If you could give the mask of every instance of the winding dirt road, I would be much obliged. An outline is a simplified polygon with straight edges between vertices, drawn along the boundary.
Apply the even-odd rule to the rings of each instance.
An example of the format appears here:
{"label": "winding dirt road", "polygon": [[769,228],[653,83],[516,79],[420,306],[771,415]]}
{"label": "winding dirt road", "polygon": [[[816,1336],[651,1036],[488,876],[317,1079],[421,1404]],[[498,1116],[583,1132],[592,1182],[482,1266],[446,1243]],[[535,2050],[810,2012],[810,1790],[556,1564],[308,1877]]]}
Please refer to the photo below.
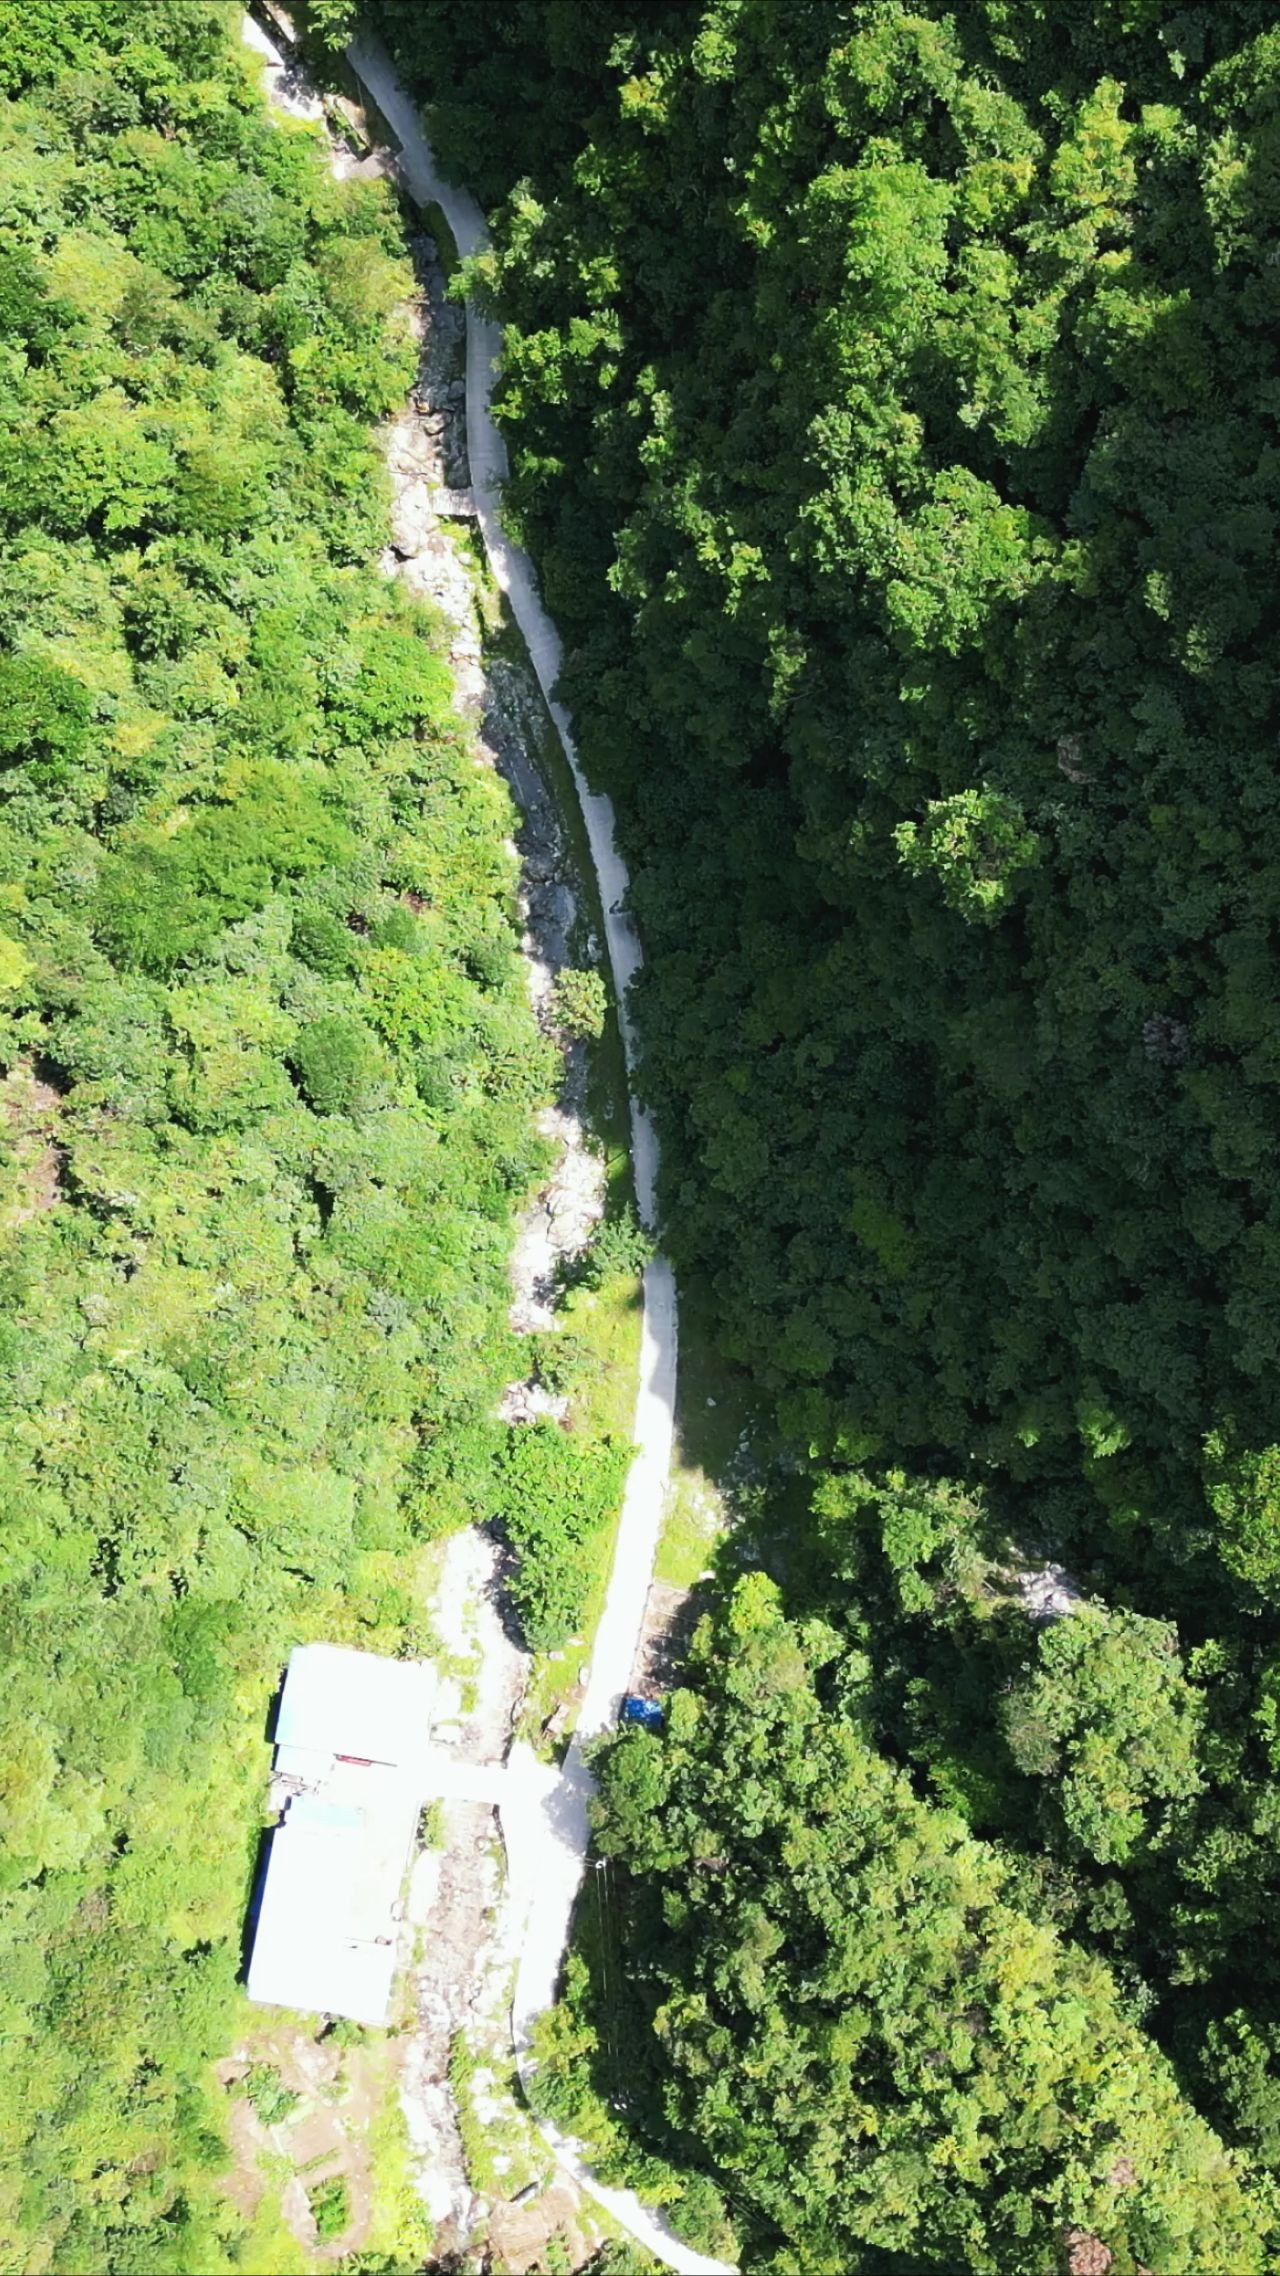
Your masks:
{"label": "winding dirt road", "polygon": [[[605,1608],[597,1630],[577,1730],[559,1778],[551,1781],[529,1751],[514,1747],[507,1767],[502,1822],[512,1877],[528,1891],[527,1923],[513,2001],[513,2037],[524,2069],[532,2022],[554,1999],[589,1843],[588,1805],[593,1783],[583,1750],[615,1721],[635,1657],[658,1541],[672,1447],[677,1356],[677,1301],[674,1275],[667,1260],[655,1256],[645,1271],[640,1383],[634,1430],[637,1451],[628,1477]],[[559,637],[539,598],[531,562],[507,537],[500,518],[501,484],[508,468],[505,446],[491,414],[490,398],[501,341],[498,327],[467,309],[466,436],[477,519],[493,575],[512,608],[569,763],[585,821],[598,882],[629,1076],[634,1073],[636,1046],[626,995],[642,960],[640,942],[625,907],[629,879],[616,845],[611,801],[590,789],[579,766],[569,715],[553,695],[562,655]],[[347,59],[400,145],[399,166],[405,185],[419,205],[438,205],[463,256],[482,250],[488,242],[483,215],[473,196],[441,177],[416,111],[381,43],[362,32],[347,50]],[[696,2252],[632,2194],[601,2184],[553,2127],[542,2129],[561,2162],[631,2235],[680,2276],[732,2276],[726,2265]],[[629,1104],[637,1206],[646,1225],[653,1226],[659,1149],[652,1120],[633,1095]]]}

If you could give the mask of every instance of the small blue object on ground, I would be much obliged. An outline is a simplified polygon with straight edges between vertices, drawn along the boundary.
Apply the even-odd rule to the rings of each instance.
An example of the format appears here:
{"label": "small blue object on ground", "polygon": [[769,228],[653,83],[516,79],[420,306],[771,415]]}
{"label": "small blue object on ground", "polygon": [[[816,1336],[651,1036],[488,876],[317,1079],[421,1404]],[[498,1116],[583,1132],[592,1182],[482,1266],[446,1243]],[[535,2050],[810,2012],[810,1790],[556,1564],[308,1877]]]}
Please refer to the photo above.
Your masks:
{"label": "small blue object on ground", "polygon": [[662,1730],[664,1719],[664,1710],[661,1703],[632,1694],[624,1697],[619,1718],[624,1723],[636,1724],[645,1729],[655,1731]]}

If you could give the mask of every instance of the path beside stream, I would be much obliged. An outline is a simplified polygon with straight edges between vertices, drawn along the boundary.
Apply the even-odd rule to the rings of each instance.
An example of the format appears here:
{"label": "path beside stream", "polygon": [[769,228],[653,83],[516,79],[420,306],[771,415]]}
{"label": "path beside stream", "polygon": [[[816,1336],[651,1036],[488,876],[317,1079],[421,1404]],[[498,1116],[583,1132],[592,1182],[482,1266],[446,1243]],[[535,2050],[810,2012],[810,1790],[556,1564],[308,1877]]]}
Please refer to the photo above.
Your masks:
{"label": "path beside stream", "polygon": [[[579,766],[569,716],[555,696],[562,650],[527,556],[508,539],[500,515],[507,454],[490,406],[500,331],[470,308],[462,321],[445,297],[426,237],[414,247],[422,289],[419,383],[387,439],[393,490],[393,544],[383,566],[429,598],[453,627],[450,657],[462,710],[477,722],[484,754],[505,773],[521,809],[522,911],[534,1009],[544,1012],[554,971],[566,961],[574,911],[561,824],[512,710],[519,697],[484,670],[475,588],[446,524],[473,514],[490,570],[514,617],[574,781],[596,875],[629,1081],[638,1055],[626,999],[643,953],[626,905],[630,879],[616,845],[611,801],[590,789]],[[636,1659],[663,1515],[673,1442],[677,1352],[677,1290],[670,1262],[656,1255],[644,1271],[640,1378],[633,1433],[636,1452],[627,1480],[605,1605],[593,1642],[577,1727],[558,1778],[518,1743],[495,1778],[509,1873],[501,1942],[520,1936],[510,2023],[521,2075],[528,2076],[531,2025],[554,2000],[589,1848],[590,1743],[613,1726]],[[452,1770],[441,1781],[449,1840],[418,1867],[410,1910],[420,1945],[412,1973],[420,2028],[406,2078],[409,2131],[438,2174],[433,2215],[462,2240],[470,2213],[456,2122],[441,2071],[460,2008],[495,1966],[482,1952],[493,1895],[480,1812]],[[557,1150],[557,1172],[519,1227],[514,1255],[513,1325],[545,1326],[554,1257],[584,1244],[604,1202],[589,1189],[572,1054],[564,1089],[545,1127]],[[497,1767],[528,1666],[496,1612],[497,1565],[461,1573],[481,1534],[448,1543],[436,1609],[442,1628],[479,1619],[473,1642],[487,1664],[478,1690],[486,1709],[453,1732],[454,1764]],[[333,146],[336,173],[393,171],[421,211],[438,207],[464,258],[488,242],[476,200],[440,176],[412,103],[379,41],[361,33],[346,58],[399,147],[357,159]],[[658,2259],[685,2276],[733,2276],[724,2264],[697,2253],[633,2195],[598,2182],[572,2144],[543,2122],[542,2135],[567,2173]],[[654,1228],[659,1155],[655,1126],[632,1092],[629,1103],[633,1176],[641,1221]],[[270,99],[299,116],[324,116],[312,91],[250,19],[245,34],[267,58]],[[465,321],[465,377],[450,370],[450,324]],[[560,1176],[560,1206],[548,1200]]]}
{"label": "path beside stream", "polygon": [[[645,1269],[640,1383],[634,1430],[636,1453],[629,1473],[605,1607],[594,1639],[584,1700],[558,1785],[532,1800],[503,1808],[503,1825],[513,1882],[528,1889],[528,1911],[513,2004],[513,2029],[518,2055],[526,2062],[532,2022],[554,1999],[589,1847],[590,1743],[614,1723],[635,1662],[660,1531],[673,1442],[677,1351],[677,1291],[671,1264],[659,1255]],[[628,989],[642,962],[641,944],[626,907],[629,878],[616,842],[611,801],[590,789],[579,766],[569,715],[554,695],[563,656],[559,637],[539,597],[532,563],[508,538],[501,520],[501,490],[507,467],[506,448],[492,416],[491,395],[501,340],[497,325],[467,310],[466,399],[468,461],[477,521],[492,572],[512,608],[568,762],[583,812],[599,888],[628,1071],[633,1079],[638,1049],[628,1010]],[[347,60],[399,142],[399,177],[420,207],[438,205],[464,259],[488,243],[484,220],[475,198],[440,175],[413,104],[381,42],[361,33],[347,50]],[[690,2276],[725,2276],[724,2265],[696,2252],[630,2192],[605,2188],[553,2128],[543,2127],[559,2158],[623,2227],[667,2265]],[[640,1218],[654,1225],[659,1154],[656,1130],[632,1091],[630,1105],[633,1168]]]}

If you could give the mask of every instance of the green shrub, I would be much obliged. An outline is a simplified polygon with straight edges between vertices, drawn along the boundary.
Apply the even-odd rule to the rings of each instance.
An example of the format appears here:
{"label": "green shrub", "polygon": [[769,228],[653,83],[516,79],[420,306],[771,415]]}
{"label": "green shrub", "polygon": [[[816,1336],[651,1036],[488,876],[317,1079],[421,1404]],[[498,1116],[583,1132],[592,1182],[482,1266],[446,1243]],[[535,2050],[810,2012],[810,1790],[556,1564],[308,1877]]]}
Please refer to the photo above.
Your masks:
{"label": "green shrub", "polygon": [[89,732],[91,697],[82,682],[60,666],[29,655],[0,655],[0,768],[35,761],[39,777],[49,783],[63,780],[84,748]]}
{"label": "green shrub", "polygon": [[425,945],[423,931],[410,908],[398,901],[375,926],[371,936],[374,947],[397,949],[411,954],[420,952]]}
{"label": "green shrub", "polygon": [[346,1014],[325,1015],[303,1027],[294,1046],[293,1061],[304,1096],[317,1113],[327,1114],[356,1112],[367,1100],[381,1061],[375,1039],[361,1021]]}
{"label": "green shrub", "polygon": [[602,976],[594,970],[565,969],[556,976],[552,993],[552,1013],[556,1026],[567,1039],[598,1039],[603,1033],[608,1004],[607,992]]}
{"label": "green shrub", "polygon": [[592,1581],[606,1552],[605,1528],[619,1505],[631,1450],[612,1436],[591,1437],[566,1430],[553,1421],[542,1419],[533,1424],[512,1427],[499,1458],[496,1514],[519,1556],[511,1591],[527,1640],[536,1650],[560,1647],[579,1627]]}
{"label": "green shrub", "polygon": [[319,908],[306,908],[294,913],[291,932],[292,953],[311,969],[328,978],[342,978],[351,968],[355,958],[355,944],[349,928],[330,911]]}
{"label": "green shrub", "polygon": [[515,960],[511,940],[505,933],[487,932],[476,934],[466,943],[464,959],[468,974],[485,989],[497,990],[510,978],[515,968]]}
{"label": "green shrub", "polygon": [[443,721],[451,711],[453,690],[448,668],[428,645],[422,630],[382,624],[367,627],[363,633],[358,671],[334,694],[334,704],[345,725],[357,735],[403,733],[424,722]]}
{"label": "green shrub", "polygon": [[596,1289],[612,1278],[637,1276],[642,1273],[653,1253],[653,1241],[641,1224],[633,1206],[629,1202],[618,1215],[602,1221],[586,1254],[571,1271],[571,1277],[583,1285]]}
{"label": "green shrub", "polygon": [[321,2242],[328,2242],[340,2236],[349,2225],[351,2217],[350,2199],[346,2183],[341,2177],[336,2176],[319,2183],[309,2194],[309,2204]]}
{"label": "green shrub", "polygon": [[280,880],[320,870],[351,849],[351,832],[296,770],[264,760],[236,771],[222,800],[197,808],[189,820],[134,833],[104,860],[94,908],[95,931],[106,946],[123,964],[161,974],[210,943],[225,927],[263,906]]}
{"label": "green shrub", "polygon": [[290,2115],[300,2104],[301,2096],[286,2086],[279,2070],[269,2063],[252,2064],[238,2089],[248,2101],[263,2124],[269,2126],[279,2123]]}

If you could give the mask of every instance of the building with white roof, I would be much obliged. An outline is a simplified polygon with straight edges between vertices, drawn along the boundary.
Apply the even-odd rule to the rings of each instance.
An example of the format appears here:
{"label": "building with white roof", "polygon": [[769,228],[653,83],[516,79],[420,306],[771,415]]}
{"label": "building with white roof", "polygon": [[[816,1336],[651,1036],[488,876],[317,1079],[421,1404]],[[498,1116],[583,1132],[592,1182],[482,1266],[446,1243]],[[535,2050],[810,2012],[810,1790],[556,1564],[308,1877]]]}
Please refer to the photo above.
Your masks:
{"label": "building with white roof", "polygon": [[283,1810],[273,1834],[248,1975],[248,1995],[255,2001],[383,2025],[388,2017],[395,1967],[400,1898],[424,1793],[437,1676],[427,1663],[390,1660],[344,1647],[316,1644],[296,1648],[290,1657],[277,1721],[273,1795]]}

